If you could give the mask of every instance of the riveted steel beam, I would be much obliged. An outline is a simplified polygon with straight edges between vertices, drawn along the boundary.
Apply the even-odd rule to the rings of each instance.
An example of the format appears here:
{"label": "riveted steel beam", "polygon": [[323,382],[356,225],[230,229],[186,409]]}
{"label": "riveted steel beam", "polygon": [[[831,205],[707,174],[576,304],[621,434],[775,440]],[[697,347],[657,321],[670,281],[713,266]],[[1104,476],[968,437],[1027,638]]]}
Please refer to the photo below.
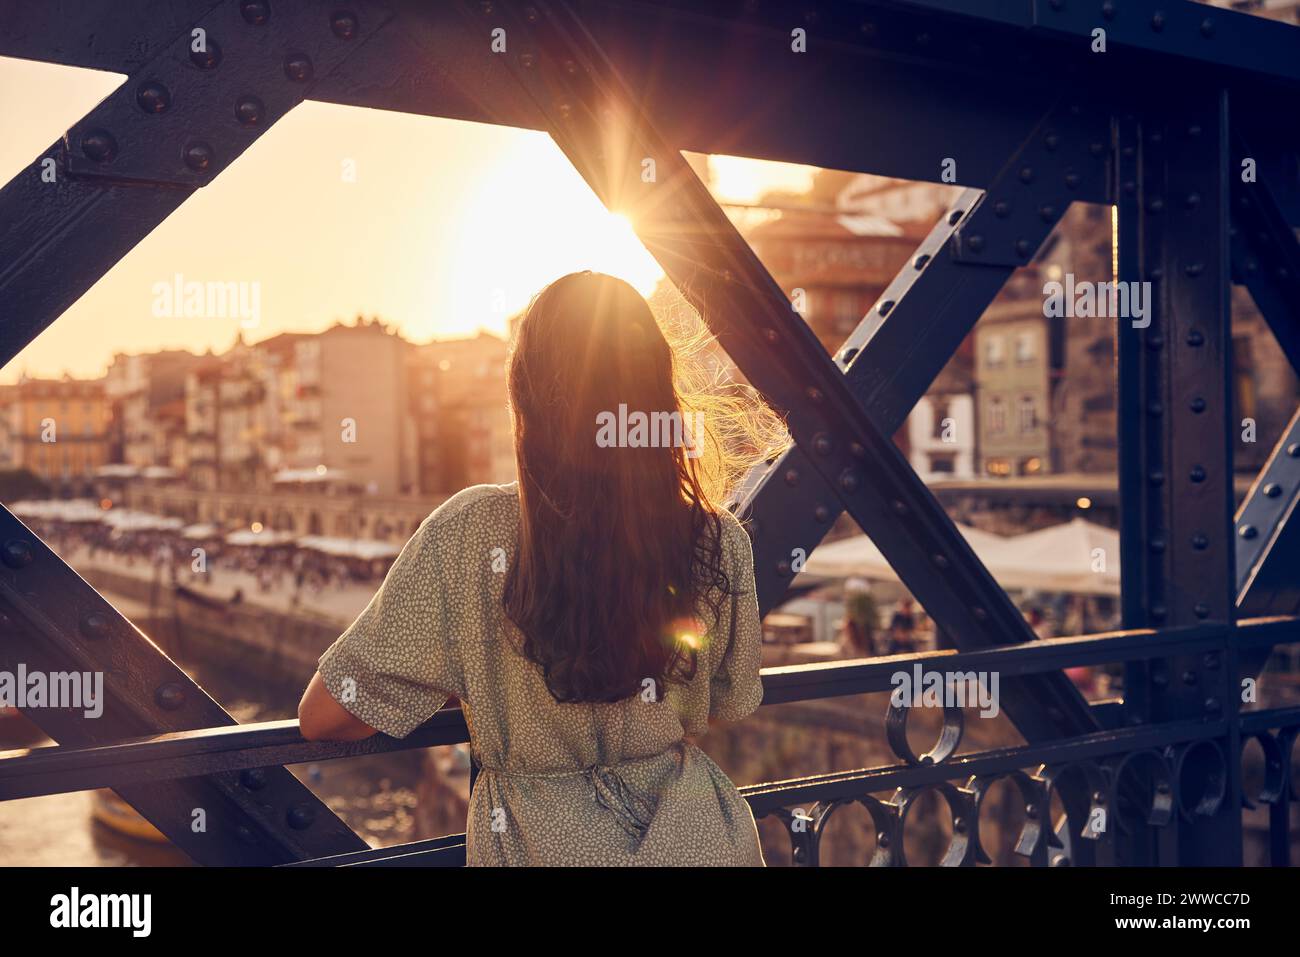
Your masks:
{"label": "riveted steel beam", "polygon": [[[0,191],[0,364],[8,361],[181,203],[191,190],[210,181],[311,90],[314,83],[342,63],[390,18],[384,9],[366,0],[347,9],[317,0],[272,9],[268,3],[226,0],[167,40],[145,33],[150,54],[124,83]],[[110,44],[116,49],[117,30],[109,29]],[[113,19],[114,8],[101,13]]]}
{"label": "riveted steel beam", "polygon": [[[27,707],[22,713],[62,745],[93,746],[153,733],[233,725],[237,721],[7,510],[0,506],[0,662],[8,672],[55,674],[81,673],[102,674],[101,714],[88,716],[85,708]],[[285,769],[276,767],[122,785],[117,791],[149,821],[198,863],[230,865],[274,864],[365,848],[365,843]]]}
{"label": "riveted steel beam", "polygon": [[[894,434],[1016,268],[1030,260],[1077,194],[1104,194],[1109,137],[1108,117],[1093,110],[1068,102],[1048,111],[1028,133],[987,191],[965,190],[949,212],[932,230],[837,353],[836,359],[851,390],[883,434]],[[738,510],[753,517],[765,540],[783,543],[782,555],[797,547],[812,551],[843,510],[838,493],[811,468],[804,451],[796,445],[752,478]],[[788,560],[756,568],[761,608],[776,606],[792,579]]]}
{"label": "riveted steel beam", "polygon": [[1300,566],[1300,521],[1293,516],[1300,497],[1300,411],[1297,411],[1251,488],[1236,515],[1237,602],[1240,613],[1254,615],[1286,613],[1300,607],[1300,583],[1295,572]]}
{"label": "riveted steel beam", "polygon": [[[524,9],[506,3],[494,5],[492,16],[522,40],[510,64],[522,86],[550,118],[553,138],[607,206],[626,212],[643,242],[706,321],[740,369],[775,408],[786,414],[792,436],[812,452],[813,467],[838,492],[859,524],[869,533],[936,621],[963,648],[985,647],[1033,637],[1018,610],[987,572],[889,438],[881,434],[848,389],[845,378],[676,149],[663,142],[582,25],[566,6],[536,4]],[[1097,723],[1073,685],[1060,674],[1006,682],[1002,705],[1029,740],[1094,730]],[[763,562],[779,558],[760,548]]]}
{"label": "riveted steel beam", "polygon": [[[1172,89],[1151,90],[1161,105],[1117,119],[1116,194],[1119,198],[1121,283],[1148,283],[1148,315],[1119,321],[1120,407],[1131,411],[1120,422],[1122,588],[1125,627],[1159,627],[1236,619],[1232,534],[1231,439],[1227,93],[1218,89]],[[1132,725],[1179,719],[1235,717],[1238,703],[1236,650],[1227,641],[1222,651],[1130,665],[1125,670],[1125,716]],[[1240,769],[1229,762],[1229,812],[1180,828],[1174,838],[1138,835],[1124,847],[1130,862],[1178,859],[1181,863],[1229,863],[1240,858]],[[1227,754],[1239,752],[1238,731],[1232,721],[1224,742]]]}

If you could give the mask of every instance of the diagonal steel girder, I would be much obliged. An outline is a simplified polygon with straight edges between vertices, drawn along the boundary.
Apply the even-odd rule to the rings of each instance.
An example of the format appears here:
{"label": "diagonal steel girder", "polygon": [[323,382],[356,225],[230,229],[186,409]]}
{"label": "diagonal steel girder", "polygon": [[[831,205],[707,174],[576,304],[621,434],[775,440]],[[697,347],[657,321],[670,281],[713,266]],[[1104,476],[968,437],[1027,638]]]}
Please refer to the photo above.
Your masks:
{"label": "diagonal steel girder", "polygon": [[[816,451],[810,460],[826,481],[834,485],[856,520],[879,545],[907,585],[960,648],[977,648],[1034,637],[1017,609],[985,569],[889,438],[883,435],[850,392],[842,374],[679,153],[662,141],[577,17],[565,5],[536,3],[523,10],[504,2],[493,7],[494,19],[506,22],[512,36],[525,38],[514,68],[520,83],[551,121],[551,135],[608,207],[627,212],[640,238],[709,325],[736,364],[773,407],[785,414],[793,438]],[[1006,682],[1003,693],[1004,708],[1030,742],[1097,729],[1097,723],[1073,684],[1059,674]],[[657,173],[650,181],[642,178],[645,159],[652,159]]]}
{"label": "diagonal steel girder", "polygon": [[[1300,552],[1300,523],[1292,519],[1296,503],[1300,501],[1300,409],[1291,420],[1236,513],[1236,599],[1239,613],[1253,615],[1288,613],[1300,607],[1300,589],[1296,585],[1294,572]],[[1272,164],[1257,169],[1258,180],[1246,183],[1239,174],[1232,177],[1233,238],[1232,253],[1234,274],[1246,287],[1294,370],[1300,373],[1300,245],[1273,188],[1273,178],[1281,174]],[[1257,157],[1245,135],[1234,136],[1235,160]]]}
{"label": "diagonal steel girder", "polygon": [[[307,0],[270,17],[269,6],[226,0],[181,26],[162,16],[171,34],[145,33],[149,54],[125,82],[0,192],[0,362],[7,362],[192,193],[220,172],[390,19],[382,7],[365,1],[344,12],[322,0]],[[132,736],[231,724],[235,720],[8,511],[0,508],[0,657],[11,666],[24,665],[30,671],[103,673],[103,714],[92,718],[77,710],[29,709],[24,713],[62,745],[85,745]],[[365,843],[287,771],[272,767],[253,773],[218,775],[121,789],[123,797],[196,861],[209,864],[273,864],[362,849]]]}
{"label": "diagonal steel girder", "polygon": [[[986,191],[964,190],[948,213],[931,231],[838,352],[835,362],[844,370],[846,384],[884,436],[896,432],[1018,265],[1027,263],[1080,192],[1091,195],[1104,190],[1107,120],[1104,115],[1062,104],[1048,111],[1030,130]],[[784,555],[797,547],[812,551],[843,510],[838,493],[809,465],[807,453],[796,445],[751,477],[741,510],[752,517],[761,537],[783,543]],[[792,580],[789,561],[756,568],[761,606],[766,610],[776,605]]]}

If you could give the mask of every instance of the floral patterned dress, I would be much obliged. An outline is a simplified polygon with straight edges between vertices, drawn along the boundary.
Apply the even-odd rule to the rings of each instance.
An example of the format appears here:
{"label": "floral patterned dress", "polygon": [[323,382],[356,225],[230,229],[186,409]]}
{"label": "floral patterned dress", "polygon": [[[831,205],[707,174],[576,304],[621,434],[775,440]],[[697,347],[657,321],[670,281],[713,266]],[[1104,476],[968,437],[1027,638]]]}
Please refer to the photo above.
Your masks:
{"label": "floral patterned dress", "polygon": [[702,636],[696,677],[657,696],[652,690],[617,703],[558,703],[549,692],[539,668],[516,651],[517,632],[501,610],[505,573],[517,541],[520,508],[516,484],[474,486],[453,496],[430,515],[410,539],[367,608],[319,660],[319,670],[330,693],[352,714],[386,734],[403,738],[454,695],[461,700],[470,728],[473,753],[481,768],[468,806],[467,855],[470,865],[685,865],[763,865],[753,815],[727,776],[686,737],[704,733],[710,717],[736,722],[760,704],[761,631],[749,539],[734,516],[723,512],[724,559],[734,595],[715,626]]}

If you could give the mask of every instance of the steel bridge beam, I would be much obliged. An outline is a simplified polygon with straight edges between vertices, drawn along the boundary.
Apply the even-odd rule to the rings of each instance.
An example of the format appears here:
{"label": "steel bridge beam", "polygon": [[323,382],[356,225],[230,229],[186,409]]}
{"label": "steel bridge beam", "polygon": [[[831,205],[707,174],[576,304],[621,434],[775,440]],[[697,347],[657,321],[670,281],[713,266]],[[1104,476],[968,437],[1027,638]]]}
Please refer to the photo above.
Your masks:
{"label": "steel bridge beam", "polygon": [[[882,434],[893,435],[1017,267],[1028,263],[1077,195],[1104,194],[1109,132],[1106,116],[1071,104],[1050,109],[1028,133],[1019,148],[1004,160],[1002,170],[986,192],[967,190],[958,198],[949,215],[938,222],[838,352],[835,361],[844,372],[846,384]],[[796,547],[811,553],[843,510],[839,494],[812,469],[806,452],[796,445],[753,478],[739,510],[752,517],[763,542],[781,544],[772,550],[787,557]],[[778,604],[791,580],[791,564],[786,560],[756,566],[761,607],[766,611]]]}
{"label": "steel bridge beam", "polygon": [[[1149,317],[1119,323],[1120,407],[1130,411],[1120,419],[1121,539],[1125,627],[1161,627],[1211,621],[1232,623],[1236,617],[1232,514],[1231,343],[1229,298],[1227,93],[1217,88],[1152,89],[1161,102],[1159,114],[1141,109],[1117,121],[1116,195],[1120,198],[1120,281],[1150,284]],[[1239,754],[1237,654],[1230,642],[1222,653],[1172,656],[1166,661],[1129,665],[1125,672],[1125,712],[1129,723],[1231,717],[1223,746],[1225,754]],[[1144,842],[1151,835],[1139,835],[1126,847],[1132,863],[1179,860],[1240,862],[1240,766],[1228,761],[1228,798],[1215,818],[1179,828],[1176,841]]]}

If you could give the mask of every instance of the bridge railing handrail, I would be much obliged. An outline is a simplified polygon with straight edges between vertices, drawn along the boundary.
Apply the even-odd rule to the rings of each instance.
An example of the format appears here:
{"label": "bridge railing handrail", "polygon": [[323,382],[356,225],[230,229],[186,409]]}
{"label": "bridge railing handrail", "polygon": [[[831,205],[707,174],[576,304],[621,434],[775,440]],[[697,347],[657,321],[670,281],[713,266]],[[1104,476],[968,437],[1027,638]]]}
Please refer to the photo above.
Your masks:
{"label": "bridge railing handrail", "polygon": [[[354,743],[304,740],[294,719],[205,728],[136,738],[85,748],[48,747],[0,753],[0,801],[137,783],[463,743],[468,741],[468,729],[459,707],[443,709],[405,738],[397,739],[380,734]],[[1300,641],[1300,618],[1283,616],[1244,620],[1235,625],[1209,624],[1156,630],[1141,629],[1032,641],[972,652],[943,650],[862,660],[813,663],[763,669],[764,707],[850,695],[886,692],[894,688],[894,676],[920,665],[925,670],[995,673],[1004,678],[1072,667],[1162,658],[1175,649],[1184,654],[1223,650],[1231,634],[1233,649],[1244,651]],[[1016,749],[1015,760],[1046,761],[1054,749],[1072,745],[1100,753],[1115,753],[1131,747],[1153,747],[1129,728]],[[1289,725],[1291,708],[1242,714],[1243,730],[1275,717]],[[1142,728],[1147,733],[1158,730],[1172,741],[1190,739],[1181,723]],[[992,758],[998,751],[977,755],[960,755],[943,765],[939,777],[953,777],[952,768],[975,757]],[[1193,737],[1212,736],[1215,722],[1200,722]]]}

